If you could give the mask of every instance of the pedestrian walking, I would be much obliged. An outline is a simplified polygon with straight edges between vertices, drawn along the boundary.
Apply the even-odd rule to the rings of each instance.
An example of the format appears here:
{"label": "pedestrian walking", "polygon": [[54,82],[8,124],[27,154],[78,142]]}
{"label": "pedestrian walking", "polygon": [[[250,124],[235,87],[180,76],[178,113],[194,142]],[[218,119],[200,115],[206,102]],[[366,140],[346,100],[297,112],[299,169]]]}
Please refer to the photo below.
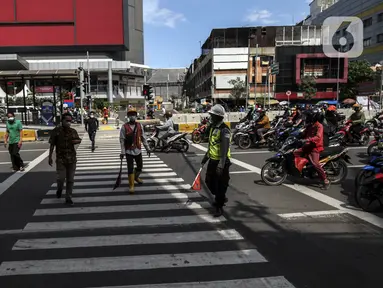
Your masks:
{"label": "pedestrian walking", "polygon": [[231,156],[230,147],[231,132],[229,127],[224,122],[225,110],[223,106],[219,104],[215,104],[209,112],[211,116],[211,127],[209,135],[209,141],[208,150],[201,163],[203,167],[209,160],[205,178],[205,182],[210,191],[215,197],[215,201],[214,205],[216,208],[215,217],[220,217],[223,213],[223,206],[227,201],[226,194],[230,179],[229,172],[229,168],[231,164],[230,160]]}
{"label": "pedestrian walking", "polygon": [[[123,125],[120,130],[120,139],[121,151],[120,158],[121,160],[126,156],[128,170],[129,188],[129,193],[133,194],[135,182],[138,184],[143,184],[143,181],[139,177],[142,171],[143,167],[143,160],[141,146],[143,144],[147,152],[147,154],[150,158],[150,154],[145,136],[144,131],[142,124],[136,122],[137,118],[137,112],[135,108],[130,108],[127,113],[128,118],[128,122]],[[136,164],[136,169],[134,169],[134,161]]]}
{"label": "pedestrian walking", "polygon": [[57,183],[57,189],[56,194],[57,198],[61,198],[65,179],[66,181],[66,204],[73,205],[72,197],[72,193],[74,182],[74,176],[76,168],[76,164],[77,160],[76,155],[75,145],[80,144],[81,140],[76,130],[70,127],[71,126],[72,116],[69,114],[62,114],[62,125],[57,127],[53,130],[49,141],[50,145],[49,158],[48,162],[51,167],[53,163],[52,156],[55,147],[56,149],[56,161]]}
{"label": "pedestrian walking", "polygon": [[22,144],[22,138],[23,128],[20,120],[16,120],[13,112],[8,112],[7,115],[6,132],[4,138],[4,145],[7,149],[8,144],[8,149],[10,156],[12,165],[12,169],[14,172],[19,171],[24,171],[24,164],[19,152],[21,148]]}
{"label": "pedestrian walking", "polygon": [[95,142],[96,132],[99,128],[99,122],[97,118],[95,117],[95,113],[92,111],[89,116],[89,117],[85,123],[85,130],[88,132],[89,138],[91,142],[91,151],[94,152],[95,150]]}
{"label": "pedestrian walking", "polygon": [[103,110],[104,122],[103,120],[104,124],[108,124],[109,112],[107,108],[105,106]]}

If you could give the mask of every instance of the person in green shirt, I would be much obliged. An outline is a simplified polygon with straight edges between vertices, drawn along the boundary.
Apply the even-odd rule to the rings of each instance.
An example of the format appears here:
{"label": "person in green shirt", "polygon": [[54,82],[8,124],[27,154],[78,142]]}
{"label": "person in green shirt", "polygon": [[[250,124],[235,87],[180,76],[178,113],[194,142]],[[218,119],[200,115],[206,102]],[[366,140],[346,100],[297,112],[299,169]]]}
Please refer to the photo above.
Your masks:
{"label": "person in green shirt", "polygon": [[6,124],[6,132],[4,138],[4,146],[8,148],[10,155],[12,166],[13,171],[24,171],[24,164],[19,152],[21,148],[22,144],[22,134],[23,128],[20,120],[15,120],[15,115],[11,111],[7,113],[8,120]]}

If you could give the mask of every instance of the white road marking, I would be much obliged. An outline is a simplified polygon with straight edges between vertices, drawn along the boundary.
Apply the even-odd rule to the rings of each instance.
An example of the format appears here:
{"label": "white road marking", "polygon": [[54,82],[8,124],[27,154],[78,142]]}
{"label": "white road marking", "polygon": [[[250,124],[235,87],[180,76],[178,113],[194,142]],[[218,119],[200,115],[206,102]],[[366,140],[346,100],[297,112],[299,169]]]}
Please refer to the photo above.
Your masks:
{"label": "white road marking", "polygon": [[24,172],[16,172],[13,174],[0,184],[0,195],[1,195],[10,187],[15,183],[22,177],[43,161],[45,159],[46,159],[49,154],[49,150],[44,150],[46,151],[30,162],[29,163]]}
{"label": "white road marking", "polygon": [[[295,184],[283,184],[283,186],[288,187],[300,193],[326,204],[335,208],[346,212],[362,220],[380,228],[383,228],[383,219],[379,217],[369,213],[364,212],[360,210],[351,209],[347,208],[348,204],[344,202],[338,200],[319,192],[301,185]],[[232,163],[252,171],[257,174],[261,174],[261,169],[247,163],[231,158]],[[197,144],[191,144],[196,148],[205,152],[208,150],[201,145]]]}
{"label": "white road marking", "polygon": [[[76,203],[94,203],[111,202],[134,201],[157,200],[170,199],[185,200],[197,198],[201,198],[201,195],[195,192],[191,193],[180,193],[176,193],[156,194],[145,194],[141,195],[137,194],[131,195],[107,196],[78,197],[74,196],[73,198]],[[42,204],[62,204],[62,199],[53,198],[43,199]]]}
{"label": "white road marking", "polygon": [[211,252],[176,254],[168,254],[133,256],[111,257],[85,258],[44,260],[37,260],[15,261],[3,262],[0,266],[0,276],[50,274],[68,273],[69,270],[72,273],[82,273],[109,271],[139,270],[181,267],[198,267],[222,265],[230,265],[254,263],[263,263],[268,261],[256,250],[252,248],[247,250]]}
{"label": "white road marking", "polygon": [[40,222],[31,222],[26,225],[24,229],[26,231],[31,230],[37,232],[53,231],[74,230],[110,228],[140,227],[151,226],[182,225],[204,223],[218,223],[226,220],[224,217],[216,218],[208,214],[200,214],[198,215],[167,217],[136,218],[126,219],[95,220],[73,221]]}
{"label": "white road marking", "polygon": [[[76,163],[83,163],[81,162],[88,163],[98,163],[106,159],[113,161],[117,161],[119,162],[121,161],[119,155],[117,156],[112,156],[114,157],[109,156],[101,157],[102,158],[86,157],[77,157],[78,162]],[[156,157],[150,157],[146,156],[142,158],[145,161],[149,161],[147,160],[153,161],[160,160],[160,158]],[[124,162],[126,162],[126,160],[124,157]]]}
{"label": "white road marking", "polygon": [[[85,187],[94,186],[113,185],[114,185],[116,181],[114,180],[108,181],[102,180],[104,181],[98,181],[80,182],[76,182],[74,183],[74,187],[87,186]],[[185,181],[181,178],[162,178],[158,179],[149,179],[145,181],[145,184],[167,183],[180,183]],[[123,184],[127,185],[128,181],[124,178],[121,182],[121,184]],[[57,187],[57,183],[53,183],[51,187]]]}
{"label": "white road marking", "polygon": [[[13,163],[11,162],[0,162],[0,165],[10,165]],[[25,163],[29,163],[32,161],[22,161]]]}
{"label": "white road marking", "polygon": [[[45,148],[43,149],[22,149],[21,152],[34,152],[41,151],[45,151],[49,148]],[[9,153],[9,151],[7,150],[3,150],[5,151],[0,151],[0,153]],[[23,145],[25,145],[24,143]]]}
{"label": "white road marking", "polygon": [[[120,167],[120,165],[119,165],[111,164],[113,165],[109,165],[87,166],[84,167],[84,166],[77,167],[76,170],[94,170],[101,169],[105,171],[106,170],[111,169],[115,169]],[[165,167],[169,167],[165,164],[148,164],[150,165],[145,165],[146,168],[154,168]],[[145,167],[144,169],[146,170]]]}
{"label": "white road marking", "polygon": [[189,203],[177,203],[151,204],[129,205],[98,206],[96,207],[73,207],[59,208],[41,209],[37,209],[33,216],[40,216],[63,215],[76,215],[91,214],[110,213],[131,212],[154,211],[180,210],[187,209],[203,209],[211,207],[211,204],[207,202],[202,202],[198,203],[193,202]]}
{"label": "white road marking", "polygon": [[[135,187],[135,191],[139,192],[142,191],[152,191],[155,193],[160,190],[162,191],[165,190],[186,190],[190,189],[191,184],[181,184],[177,185],[161,185],[143,186],[139,186]],[[112,187],[105,187],[103,188],[78,188],[73,189],[73,193],[76,194],[76,193],[80,194],[99,193],[120,192],[127,192],[127,187],[120,187],[115,189],[114,191]],[[54,195],[56,194],[56,190],[49,190],[47,194],[48,195]]]}
{"label": "white road marking", "polygon": [[[96,180],[103,179],[116,179],[116,175],[112,175],[89,175],[79,176],[75,176],[74,180],[87,180],[98,179]],[[162,173],[141,173],[139,177],[143,179],[147,178],[166,177],[170,177],[177,176],[177,173],[173,172],[166,172]]]}
{"label": "white road marking", "polygon": [[336,210],[329,210],[327,211],[318,211],[306,212],[290,213],[278,214],[281,218],[288,219],[305,218],[303,217],[319,218],[330,217],[348,213],[346,211]]}
{"label": "white road marking", "polygon": [[348,165],[348,168],[362,168],[366,166],[366,164],[363,164],[359,165]]}
{"label": "white road marking", "polygon": [[[111,173],[115,176],[119,173],[119,169],[112,169],[108,170],[98,170],[80,171],[76,171],[75,175],[94,174],[100,174],[104,173],[106,175],[105,173]],[[170,168],[151,168],[147,169],[146,167],[143,167],[143,173],[150,172],[159,172],[174,171]],[[123,165],[123,172],[126,172],[127,170],[126,165]]]}
{"label": "white road marking", "polygon": [[246,170],[244,171],[233,171],[229,173],[231,174],[252,174],[255,172]]}
{"label": "white road marking", "polygon": [[114,286],[106,287],[97,287],[100,288],[295,288],[285,277],[279,276],[273,277],[258,278],[244,279],[228,280],[220,281],[200,282],[178,283],[151,284],[143,285]]}
{"label": "white road marking", "polygon": [[[89,162],[85,161],[78,161],[76,167],[80,167],[89,166],[93,167],[96,164],[102,164],[103,166],[118,165],[121,163],[121,160],[114,160],[116,161],[111,160],[107,160],[105,161],[98,161],[94,163]],[[164,162],[163,161],[159,159],[160,160],[143,160],[143,164],[144,166],[152,164],[164,164]],[[123,163],[124,165],[124,160]]]}
{"label": "white road marking", "polygon": [[201,231],[173,233],[139,234],[127,235],[98,236],[54,238],[26,239],[22,239],[17,241],[11,250],[25,250],[48,249],[63,249],[85,247],[97,247],[120,246],[154,244],[179,243],[201,242],[218,241],[229,241],[242,240],[244,239],[236,230],[230,229],[225,230]]}

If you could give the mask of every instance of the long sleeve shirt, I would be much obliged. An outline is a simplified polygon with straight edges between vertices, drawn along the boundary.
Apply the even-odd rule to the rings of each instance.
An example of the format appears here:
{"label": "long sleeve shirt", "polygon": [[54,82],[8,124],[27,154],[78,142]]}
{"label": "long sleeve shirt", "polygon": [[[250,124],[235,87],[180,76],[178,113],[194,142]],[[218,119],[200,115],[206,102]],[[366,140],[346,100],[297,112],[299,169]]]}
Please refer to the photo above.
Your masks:
{"label": "long sleeve shirt", "polygon": [[306,128],[305,132],[304,137],[307,141],[315,144],[315,146],[312,151],[321,152],[324,150],[324,145],[323,140],[324,134],[323,125],[318,122],[317,122],[312,125]]}
{"label": "long sleeve shirt", "polygon": [[167,120],[164,125],[156,127],[161,131],[165,131],[169,133],[171,133],[175,132],[174,127],[174,123],[172,119],[171,118]]}

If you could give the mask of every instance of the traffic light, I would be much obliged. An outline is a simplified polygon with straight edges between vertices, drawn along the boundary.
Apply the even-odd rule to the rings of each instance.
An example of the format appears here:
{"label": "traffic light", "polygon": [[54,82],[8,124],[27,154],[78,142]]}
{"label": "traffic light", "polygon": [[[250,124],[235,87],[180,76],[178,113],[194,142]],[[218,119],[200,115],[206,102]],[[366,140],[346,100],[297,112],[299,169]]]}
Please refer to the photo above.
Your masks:
{"label": "traffic light", "polygon": [[152,86],[145,84],[143,87],[143,93],[142,93],[145,98],[145,100],[148,100],[150,104],[151,103],[154,102],[154,90]]}

